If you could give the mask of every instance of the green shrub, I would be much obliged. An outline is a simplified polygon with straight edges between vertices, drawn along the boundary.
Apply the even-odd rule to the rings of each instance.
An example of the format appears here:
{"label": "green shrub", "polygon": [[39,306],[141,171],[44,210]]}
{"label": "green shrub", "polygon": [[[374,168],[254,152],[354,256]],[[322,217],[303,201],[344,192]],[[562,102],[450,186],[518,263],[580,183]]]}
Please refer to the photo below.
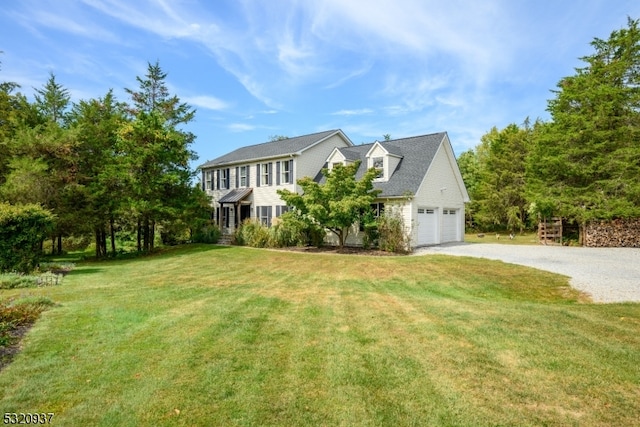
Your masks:
{"label": "green shrub", "polygon": [[280,217],[278,222],[270,228],[270,237],[269,246],[274,247],[304,246],[309,243],[306,233],[306,226],[303,222],[298,220],[293,216],[286,214]]}
{"label": "green shrub", "polygon": [[388,209],[383,215],[378,218],[378,225],[377,229],[379,234],[379,248],[384,251],[391,252],[407,252],[410,248],[410,238],[406,231],[405,231],[403,218],[399,212]]}
{"label": "green shrub", "polygon": [[39,270],[43,272],[52,272],[58,274],[65,274],[75,268],[75,264],[71,262],[41,262],[39,265]]}
{"label": "green shrub", "polygon": [[41,254],[40,246],[42,242],[52,229],[54,224],[54,215],[37,205],[12,205],[5,203],[0,203],[0,272],[15,271],[27,273],[35,268]]}
{"label": "green shrub", "polygon": [[175,221],[163,223],[159,228],[159,232],[162,244],[168,246],[173,246],[188,243],[191,239],[191,232],[189,226],[180,220],[175,220]]}
{"label": "green shrub", "polygon": [[310,245],[320,247],[324,244],[326,233],[323,227],[314,222],[309,216],[299,214],[297,211],[290,211],[283,214],[280,218],[281,221],[278,227],[282,227],[282,232],[288,239],[288,246],[301,246]]}
{"label": "green shrub", "polygon": [[0,274],[0,289],[7,289],[22,288],[33,287],[37,286],[38,282],[38,275],[29,275],[14,273],[6,273],[4,274]]}
{"label": "green shrub", "polygon": [[265,226],[259,221],[250,219],[246,219],[234,233],[234,242],[235,244],[261,248],[269,246],[270,235],[269,228]]}
{"label": "green shrub", "polygon": [[362,243],[364,248],[368,249],[372,247],[378,247],[379,243],[379,239],[378,220],[374,215],[373,211],[371,210],[366,212],[361,219],[361,225],[363,233]]}
{"label": "green shrub", "polygon": [[59,285],[62,282],[63,276],[74,268],[75,264],[67,262],[50,262],[46,263],[40,263],[39,267],[40,273],[36,270],[30,274],[14,273],[8,273],[0,274],[0,289],[28,288],[31,287]]}
{"label": "green shrub", "polygon": [[63,247],[67,252],[83,251],[87,249],[92,242],[92,237],[88,235],[82,236],[71,236],[63,238]]}
{"label": "green shrub", "polygon": [[214,224],[209,224],[204,226],[194,233],[192,239],[193,243],[209,243],[213,244],[218,242],[221,236],[221,232],[218,226]]}
{"label": "green shrub", "polygon": [[292,212],[287,212],[277,219],[271,227],[267,227],[260,222],[254,219],[246,219],[236,230],[233,236],[233,243],[237,245],[264,248],[269,248],[312,245],[317,246],[322,246],[326,232],[321,227]]}

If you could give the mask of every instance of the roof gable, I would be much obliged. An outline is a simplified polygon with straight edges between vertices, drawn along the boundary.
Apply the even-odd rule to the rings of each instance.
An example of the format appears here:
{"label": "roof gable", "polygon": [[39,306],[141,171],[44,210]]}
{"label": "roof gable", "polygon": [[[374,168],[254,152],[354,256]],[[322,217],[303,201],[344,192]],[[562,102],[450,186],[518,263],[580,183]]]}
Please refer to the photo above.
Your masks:
{"label": "roof gable", "polygon": [[262,143],[239,148],[231,152],[202,164],[199,168],[201,169],[239,163],[243,163],[260,160],[291,155],[297,155],[308,149],[337,134],[341,136],[348,144],[353,145],[347,136],[339,129],[310,134],[276,141]]}
{"label": "roof gable", "polygon": [[387,152],[401,158],[394,172],[386,181],[374,182],[374,188],[381,190],[379,197],[398,197],[408,194],[416,194],[440,146],[446,139],[446,132],[432,134],[372,143],[340,149],[340,152],[351,160],[362,160],[356,176],[357,180],[363,176],[367,168],[367,155],[376,143],[384,148]]}

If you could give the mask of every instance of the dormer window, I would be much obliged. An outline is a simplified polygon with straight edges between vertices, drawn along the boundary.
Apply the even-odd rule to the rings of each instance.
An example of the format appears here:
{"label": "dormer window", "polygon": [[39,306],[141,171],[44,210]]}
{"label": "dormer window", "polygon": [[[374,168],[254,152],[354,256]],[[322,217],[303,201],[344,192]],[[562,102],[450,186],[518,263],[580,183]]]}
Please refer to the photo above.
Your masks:
{"label": "dormer window", "polygon": [[383,178],[384,176],[384,158],[382,157],[374,157],[372,160],[372,167],[378,170],[378,174],[377,174],[376,178]]}

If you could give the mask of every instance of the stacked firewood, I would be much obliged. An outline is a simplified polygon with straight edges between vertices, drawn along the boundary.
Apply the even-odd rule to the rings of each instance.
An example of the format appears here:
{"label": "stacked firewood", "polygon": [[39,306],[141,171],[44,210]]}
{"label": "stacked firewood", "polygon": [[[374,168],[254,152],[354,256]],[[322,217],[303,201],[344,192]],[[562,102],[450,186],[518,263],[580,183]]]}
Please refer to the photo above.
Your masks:
{"label": "stacked firewood", "polygon": [[591,247],[640,247],[640,219],[617,219],[609,221],[593,221],[587,224],[585,234],[584,245]]}

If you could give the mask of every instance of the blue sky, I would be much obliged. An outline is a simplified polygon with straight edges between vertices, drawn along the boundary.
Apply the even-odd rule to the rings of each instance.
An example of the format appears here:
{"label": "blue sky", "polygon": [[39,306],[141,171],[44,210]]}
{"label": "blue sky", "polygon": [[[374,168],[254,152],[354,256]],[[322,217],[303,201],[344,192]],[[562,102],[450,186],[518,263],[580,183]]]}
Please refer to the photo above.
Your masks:
{"label": "blue sky", "polygon": [[379,0],[230,0],[55,0],[4,1],[0,13],[0,80],[20,83],[22,92],[31,98],[34,88],[42,88],[51,73],[70,91],[73,101],[101,97],[111,88],[120,101],[129,100],[123,88],[138,89],[136,76],[144,76],[148,62],[159,61],[171,92],[197,109],[196,120],[187,126],[198,137],[192,148],[200,157],[195,166],[241,146],[267,141],[271,135],[295,136],[336,128],[342,129],[355,144],[371,142],[388,134],[395,138],[447,131],[457,155],[479,143],[481,136],[492,128],[548,116],[546,106],[558,81],[582,65],[580,57],[593,53],[590,43],[595,37],[606,39],[613,30],[626,27],[627,17],[640,18],[639,0],[487,0],[483,1]]}

